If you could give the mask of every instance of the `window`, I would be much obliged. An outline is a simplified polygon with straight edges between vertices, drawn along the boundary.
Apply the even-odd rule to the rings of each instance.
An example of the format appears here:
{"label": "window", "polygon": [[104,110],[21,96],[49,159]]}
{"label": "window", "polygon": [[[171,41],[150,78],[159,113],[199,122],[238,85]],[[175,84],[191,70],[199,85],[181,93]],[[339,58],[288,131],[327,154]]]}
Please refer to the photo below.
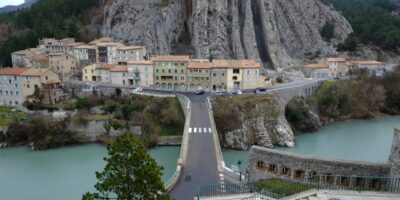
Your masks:
{"label": "window", "polygon": [[283,175],[287,175],[289,171],[289,168],[285,167],[282,167],[282,173]]}
{"label": "window", "polygon": [[168,73],[172,73],[172,70],[170,69],[168,69]]}
{"label": "window", "polygon": [[207,77],[206,80],[209,81],[209,77]]}
{"label": "window", "polygon": [[264,169],[265,167],[264,162],[262,161],[258,161],[257,160],[256,167],[260,169]]}
{"label": "window", "polygon": [[12,81],[10,80],[12,79],[9,79],[9,83],[10,85]]}
{"label": "window", "polygon": [[175,76],[174,79],[176,82],[178,80],[177,76]]}
{"label": "window", "polygon": [[176,75],[178,72],[178,70],[176,69],[174,71]]}
{"label": "window", "polygon": [[251,73],[251,71],[249,70],[247,70],[247,75],[250,75]]}
{"label": "window", "polygon": [[19,92],[17,90],[16,92],[16,96],[19,96]]}
{"label": "window", "polygon": [[18,88],[18,84],[15,84],[15,88]]}
{"label": "window", "polygon": [[156,76],[156,80],[159,80],[159,76]]}
{"label": "window", "polygon": [[276,165],[272,164],[270,165],[269,166],[269,171],[271,172],[275,172],[276,168]]}
{"label": "window", "polygon": [[160,72],[159,71],[159,69],[156,69],[156,73]]}
{"label": "window", "polygon": [[31,85],[27,84],[27,88],[30,88],[30,86]]}
{"label": "window", "polygon": [[48,80],[48,76],[45,76],[45,79]]}
{"label": "window", "polygon": [[86,72],[84,73],[87,73],[87,69],[83,70]]}
{"label": "window", "polygon": [[12,96],[13,95],[13,91],[10,91],[10,95]]}
{"label": "window", "polygon": [[213,77],[216,77],[216,73],[213,73]]}
{"label": "window", "polygon": [[233,76],[232,78],[233,80],[237,80],[238,79],[237,76]]}
{"label": "window", "polygon": [[162,71],[163,75],[165,72],[165,70],[163,68]]}
{"label": "window", "polygon": [[225,76],[225,73],[222,73],[221,76]]}
{"label": "window", "polygon": [[181,73],[184,73],[184,69],[181,69]]}
{"label": "window", "polygon": [[240,74],[240,69],[233,69],[233,73],[236,74]]}
{"label": "window", "polygon": [[181,80],[184,81],[185,79],[185,77],[183,76],[181,76]]}

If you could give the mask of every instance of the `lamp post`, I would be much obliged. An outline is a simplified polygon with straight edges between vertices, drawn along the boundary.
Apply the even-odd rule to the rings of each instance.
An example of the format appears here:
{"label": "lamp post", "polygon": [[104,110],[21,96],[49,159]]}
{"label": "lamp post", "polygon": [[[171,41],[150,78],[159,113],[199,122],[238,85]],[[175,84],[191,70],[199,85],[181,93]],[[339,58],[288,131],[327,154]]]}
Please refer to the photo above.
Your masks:
{"label": "lamp post", "polygon": [[241,167],[240,169],[241,164],[242,164],[240,160],[238,160],[237,165],[238,163],[239,171],[239,181],[241,181]]}

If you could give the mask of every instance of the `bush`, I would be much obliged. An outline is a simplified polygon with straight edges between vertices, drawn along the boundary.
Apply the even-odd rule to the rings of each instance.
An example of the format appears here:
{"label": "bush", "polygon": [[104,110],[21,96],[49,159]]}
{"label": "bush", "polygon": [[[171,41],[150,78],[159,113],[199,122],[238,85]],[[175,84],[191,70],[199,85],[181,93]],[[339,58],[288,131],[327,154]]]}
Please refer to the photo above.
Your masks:
{"label": "bush", "polygon": [[323,27],[320,33],[321,35],[324,39],[325,40],[329,42],[334,36],[335,22],[330,20],[331,21],[327,21]]}

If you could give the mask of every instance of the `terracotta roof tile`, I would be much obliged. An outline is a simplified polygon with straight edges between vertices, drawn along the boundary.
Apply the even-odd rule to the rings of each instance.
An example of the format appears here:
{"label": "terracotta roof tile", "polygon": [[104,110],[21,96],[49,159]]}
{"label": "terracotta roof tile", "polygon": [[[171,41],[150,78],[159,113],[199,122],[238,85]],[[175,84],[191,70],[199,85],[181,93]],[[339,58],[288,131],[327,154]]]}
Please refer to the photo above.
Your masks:
{"label": "terracotta roof tile", "polygon": [[30,68],[28,69],[21,74],[21,75],[26,76],[40,76],[46,72],[50,70],[48,69],[42,69]]}
{"label": "terracotta roof tile", "polygon": [[326,59],[328,60],[326,61],[331,62],[346,62],[346,59],[339,57],[330,57]]}
{"label": "terracotta roof tile", "polygon": [[151,60],[148,61],[144,60],[140,61],[134,60],[128,60],[128,62],[126,63],[130,64],[145,65],[152,65],[153,63],[153,61]]}
{"label": "terracotta roof tile", "polygon": [[111,72],[128,72],[127,66],[118,65],[110,69]]}
{"label": "terracotta roof tile", "polygon": [[28,70],[28,68],[24,68],[14,67],[12,68],[0,68],[0,74],[7,75],[20,75],[27,70]]}
{"label": "terracotta roof tile", "polygon": [[197,69],[195,68],[200,69],[208,69],[212,67],[212,63],[207,60],[193,60],[189,62],[188,68]]}
{"label": "terracotta roof tile", "polygon": [[306,68],[327,68],[327,65],[319,63],[313,63],[315,64],[309,64],[303,66]]}
{"label": "terracotta roof tile", "polygon": [[253,60],[231,60],[219,59],[215,59],[217,60],[213,60],[212,65],[217,68],[219,67],[226,68],[231,68],[235,67],[240,68],[260,68],[260,64],[256,62]]}
{"label": "terracotta roof tile", "polygon": [[366,61],[348,61],[351,63],[356,65],[360,64],[361,65],[379,65],[384,64],[384,63],[377,61],[372,60],[368,60]]}

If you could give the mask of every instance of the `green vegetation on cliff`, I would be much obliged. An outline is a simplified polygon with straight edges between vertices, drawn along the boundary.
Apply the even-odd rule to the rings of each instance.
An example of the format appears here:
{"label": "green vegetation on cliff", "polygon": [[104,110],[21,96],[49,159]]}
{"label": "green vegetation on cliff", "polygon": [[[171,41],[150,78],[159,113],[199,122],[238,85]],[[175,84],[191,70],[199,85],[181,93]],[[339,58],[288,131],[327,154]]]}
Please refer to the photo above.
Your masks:
{"label": "green vegetation on cliff", "polygon": [[391,0],[324,0],[325,3],[329,4],[331,3],[337,10],[341,11],[344,16],[352,26],[354,31],[343,44],[338,46],[338,50],[354,50],[357,45],[358,41],[367,45],[371,43],[385,49],[394,50],[398,49],[400,46],[400,16],[392,12],[399,11],[399,7],[391,2]]}
{"label": "green vegetation on cliff", "polygon": [[11,52],[38,45],[38,39],[45,37],[54,37],[59,38],[70,37],[74,37],[80,40],[88,40],[98,35],[98,29],[87,25],[94,24],[101,24],[103,11],[99,8],[101,0],[40,0],[29,8],[20,10],[13,12],[0,15],[0,65],[11,66]]}
{"label": "green vegetation on cliff", "polygon": [[8,125],[12,123],[15,120],[24,120],[28,118],[29,116],[28,114],[18,111],[14,110],[14,108],[1,106],[0,109],[0,126]]}
{"label": "green vegetation on cliff", "polygon": [[[116,94],[111,98],[107,98],[97,95],[91,95],[84,98],[78,98],[75,104],[76,108],[83,114],[78,115],[76,120],[85,122],[93,119],[102,120],[108,120],[110,125],[114,128],[127,128],[131,125],[141,126],[143,135],[150,141],[152,145],[155,145],[159,136],[169,136],[182,135],[184,127],[185,119],[181,106],[177,98],[164,98],[136,95],[120,97]],[[92,108],[99,107],[106,113],[102,114],[91,113]]]}

